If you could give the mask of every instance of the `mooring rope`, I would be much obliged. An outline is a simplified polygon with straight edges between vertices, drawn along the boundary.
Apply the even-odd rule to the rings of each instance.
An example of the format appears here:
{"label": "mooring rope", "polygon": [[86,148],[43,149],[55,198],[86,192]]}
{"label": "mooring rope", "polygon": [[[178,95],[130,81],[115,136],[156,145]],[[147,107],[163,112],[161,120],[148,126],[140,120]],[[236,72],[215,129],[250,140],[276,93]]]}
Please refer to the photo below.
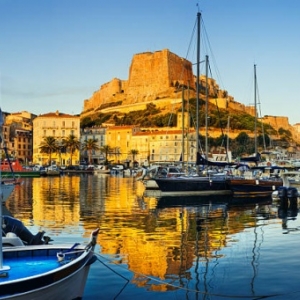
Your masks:
{"label": "mooring rope", "polygon": [[209,296],[214,296],[226,298],[243,299],[251,299],[255,300],[264,299],[281,296],[286,296],[288,295],[300,293],[300,289],[299,291],[294,291],[287,293],[278,293],[262,295],[229,295],[214,293],[207,292],[199,290],[191,289],[176,285],[148,276],[139,272],[137,272],[130,270],[129,269],[114,262],[105,257],[100,254],[95,254],[97,257],[98,255],[97,259],[100,263],[106,267],[114,273],[122,278],[128,282],[125,285],[114,299],[116,299],[121,293],[125,288],[130,281],[131,280],[127,278],[122,275],[111,268],[101,260],[100,261],[99,257],[114,265],[119,267],[127,271],[137,275],[142,276],[148,279],[156,282],[162,284],[178,289],[182,290],[187,292],[196,293]]}

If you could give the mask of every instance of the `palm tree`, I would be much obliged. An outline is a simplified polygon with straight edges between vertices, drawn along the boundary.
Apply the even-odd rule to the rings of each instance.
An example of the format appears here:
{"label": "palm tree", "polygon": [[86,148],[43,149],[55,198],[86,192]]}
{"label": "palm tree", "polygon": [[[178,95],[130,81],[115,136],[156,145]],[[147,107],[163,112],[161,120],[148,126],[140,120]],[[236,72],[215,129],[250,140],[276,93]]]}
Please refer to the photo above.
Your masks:
{"label": "palm tree", "polygon": [[105,145],[101,147],[100,150],[101,152],[105,154],[105,165],[109,164],[108,163],[108,161],[107,157],[108,159],[108,154],[111,153],[112,149],[109,145]]}
{"label": "palm tree", "polygon": [[99,141],[96,139],[89,139],[85,141],[82,147],[82,151],[83,150],[88,152],[88,160],[90,165],[93,162],[91,161],[92,155],[92,151],[97,150],[101,149],[100,148],[97,143]]}
{"label": "palm tree", "polygon": [[80,142],[77,137],[76,137],[72,134],[70,134],[68,138],[63,140],[63,146],[66,147],[67,151],[68,149],[70,153],[70,165],[72,165],[72,157],[75,151],[80,149]]}
{"label": "palm tree", "polygon": [[137,156],[139,153],[139,151],[135,149],[131,149],[130,151],[130,155],[131,154],[133,158],[133,163],[132,161],[133,166],[134,166],[136,154]]}
{"label": "palm tree", "polygon": [[44,137],[44,139],[40,145],[40,152],[43,153],[49,154],[49,160],[48,162],[51,166],[51,159],[52,153],[53,153],[57,152],[59,148],[56,140],[55,137],[51,136],[46,136],[48,137]]}

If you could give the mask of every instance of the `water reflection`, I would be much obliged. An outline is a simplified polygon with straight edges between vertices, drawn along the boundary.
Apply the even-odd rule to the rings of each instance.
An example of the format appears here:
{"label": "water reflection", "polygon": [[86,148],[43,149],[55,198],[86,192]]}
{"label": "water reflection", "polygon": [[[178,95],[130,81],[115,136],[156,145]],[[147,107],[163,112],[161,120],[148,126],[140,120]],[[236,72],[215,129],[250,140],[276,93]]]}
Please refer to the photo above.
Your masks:
{"label": "water reflection", "polygon": [[[138,295],[144,294],[150,299],[158,294],[173,298],[176,291],[176,297],[195,298],[198,294],[203,298],[224,296],[228,297],[269,296],[272,285],[272,294],[287,294],[287,287],[281,283],[283,277],[282,272],[288,272],[289,277],[297,276],[300,264],[295,258],[294,250],[299,248],[300,241],[293,239],[286,239],[281,233],[296,231],[299,227],[298,215],[298,206],[288,207],[272,203],[269,198],[262,201],[249,201],[247,205],[236,203],[228,204],[227,199],[221,198],[158,199],[154,197],[144,197],[144,186],[132,178],[113,177],[106,175],[86,175],[82,176],[71,176],[25,179],[23,185],[19,186],[6,204],[7,209],[16,217],[36,230],[42,228],[50,235],[78,241],[78,236],[88,237],[91,230],[99,226],[101,230],[98,240],[100,246],[99,253],[110,259],[108,264],[125,268],[132,274],[130,278],[131,288],[127,287],[122,294],[125,300],[135,295],[135,289],[139,290]],[[289,288],[296,291],[297,283],[290,279]],[[110,291],[105,285],[105,293],[116,293],[113,284]],[[111,276],[110,269],[105,269],[104,276]],[[287,258],[283,262],[281,252],[283,250]],[[102,283],[95,279],[97,286]]]}

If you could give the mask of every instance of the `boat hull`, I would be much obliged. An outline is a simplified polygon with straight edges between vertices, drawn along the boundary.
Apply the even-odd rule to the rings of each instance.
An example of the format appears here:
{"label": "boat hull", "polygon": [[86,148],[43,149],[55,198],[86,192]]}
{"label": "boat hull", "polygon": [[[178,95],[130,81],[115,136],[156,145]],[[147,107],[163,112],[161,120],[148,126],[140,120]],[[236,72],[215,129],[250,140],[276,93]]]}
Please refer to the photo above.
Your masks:
{"label": "boat hull", "polygon": [[177,194],[184,195],[184,193],[191,194],[208,195],[214,193],[223,193],[227,194],[231,192],[230,191],[226,182],[225,178],[221,177],[211,178],[205,177],[196,176],[192,177],[183,177],[163,178],[159,178],[155,179],[156,182],[161,192],[166,193],[172,193]]}
{"label": "boat hull", "polygon": [[[74,299],[82,298],[90,266],[95,260],[94,254],[92,249],[86,251],[83,245],[74,248],[75,256],[67,263],[61,265],[53,270],[48,271],[40,274],[26,276],[22,278],[14,280],[0,280],[0,299],[16,299],[20,300],[35,299]],[[49,245],[40,245],[38,246],[28,246],[9,248],[5,248],[3,251],[3,256],[4,264],[10,264],[12,259],[28,259],[28,257],[32,257],[39,258],[40,256],[51,257],[56,256],[57,252],[70,250],[70,245],[64,247],[60,247]],[[9,273],[14,271],[12,267],[8,272],[10,278],[13,276]],[[76,255],[75,252],[81,253]],[[23,272],[27,272],[25,268]]]}
{"label": "boat hull", "polygon": [[20,178],[18,177],[27,178],[40,177],[40,171],[13,171],[13,173],[10,171],[2,171],[2,177],[5,178],[16,178],[14,177]]}
{"label": "boat hull", "polygon": [[271,196],[274,191],[278,190],[279,187],[283,185],[281,180],[262,179],[264,180],[256,179],[231,178],[226,180],[229,188],[231,190],[234,197],[262,197]]}

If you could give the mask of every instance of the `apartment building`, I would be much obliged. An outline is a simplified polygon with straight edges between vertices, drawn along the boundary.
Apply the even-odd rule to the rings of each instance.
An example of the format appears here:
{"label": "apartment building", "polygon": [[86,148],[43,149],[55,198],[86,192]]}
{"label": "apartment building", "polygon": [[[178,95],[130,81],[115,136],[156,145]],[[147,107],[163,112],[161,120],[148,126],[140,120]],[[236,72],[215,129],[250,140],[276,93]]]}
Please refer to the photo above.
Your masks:
{"label": "apartment building", "polygon": [[111,147],[112,151],[109,155],[109,160],[117,163],[122,161],[124,162],[128,162],[133,159],[130,153],[131,150],[136,150],[131,142],[132,137],[135,133],[140,131],[139,127],[133,126],[109,126],[106,131],[106,144]]}
{"label": "apartment building", "polygon": [[[80,117],[63,113],[57,111],[40,115],[36,117],[33,121],[33,163],[36,164],[44,165],[49,163],[49,154],[41,153],[40,146],[45,137],[53,136],[62,146],[62,141],[67,138],[71,135],[74,135],[80,141]],[[69,165],[71,162],[71,155],[62,147],[60,151],[51,155],[52,164],[63,165]],[[72,164],[79,164],[80,158],[80,151],[75,151],[72,155]]]}
{"label": "apartment building", "polygon": [[[103,152],[102,154],[101,148],[106,145],[106,129],[108,129],[104,127],[100,127],[94,126],[96,127],[86,128],[81,131],[80,141],[82,145],[88,140],[90,139],[97,140],[97,145],[99,148],[99,150],[93,150],[91,159],[93,164],[101,164],[105,160],[105,156]],[[86,150],[81,150],[80,156],[81,158],[81,163],[83,162],[87,163],[88,161],[88,154]]]}
{"label": "apartment building", "polygon": [[32,119],[36,116],[32,114],[25,111],[16,113],[9,114],[5,114],[4,117],[3,136],[5,149],[8,155],[12,159],[17,159],[22,163],[26,165],[32,163]]}

